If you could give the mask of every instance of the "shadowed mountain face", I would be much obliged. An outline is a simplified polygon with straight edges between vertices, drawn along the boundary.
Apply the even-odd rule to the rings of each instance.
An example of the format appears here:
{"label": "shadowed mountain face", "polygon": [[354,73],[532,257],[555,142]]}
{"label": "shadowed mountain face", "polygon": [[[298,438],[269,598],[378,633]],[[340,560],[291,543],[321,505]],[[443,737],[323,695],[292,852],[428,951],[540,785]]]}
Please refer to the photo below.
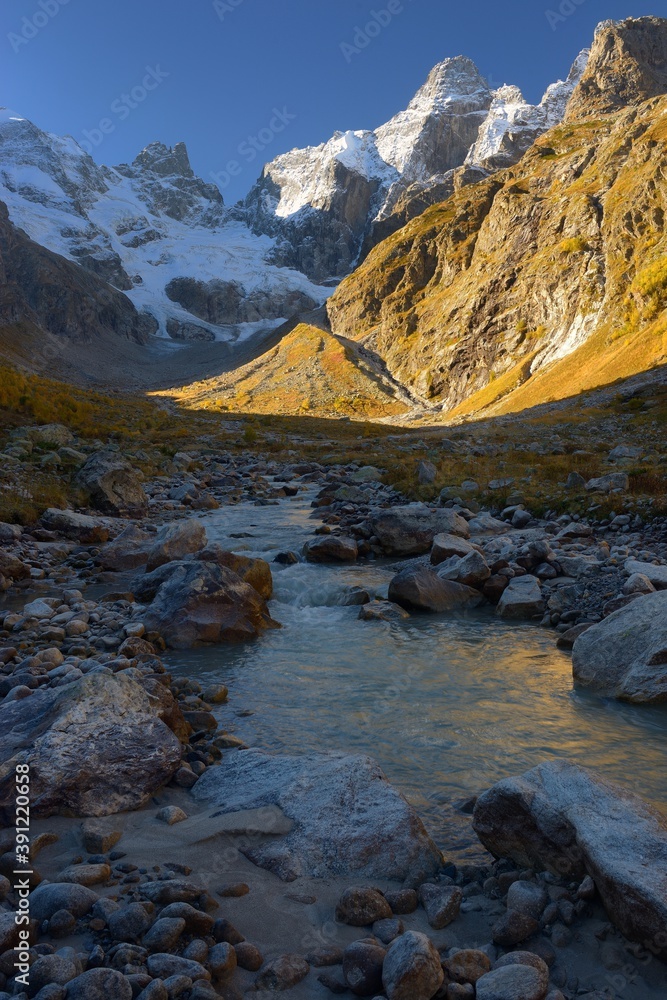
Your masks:
{"label": "shadowed mountain face", "polygon": [[147,317],[139,314],[128,298],[101,278],[37,244],[10,222],[6,206],[0,201],[0,326],[8,327],[20,324],[27,330],[56,336],[72,342],[88,343],[103,335],[112,335],[141,344],[146,343],[155,326]]}
{"label": "shadowed mountain face", "polygon": [[598,32],[589,66],[572,99],[566,122],[540,138],[517,166],[464,189],[428,211],[377,247],[327,304],[333,333],[357,341],[384,363],[392,376],[429,403],[456,414],[520,408],[648,368],[667,357],[667,243],[664,226],[667,197],[667,99],[666,90],[667,21],[649,18],[603,26]]}

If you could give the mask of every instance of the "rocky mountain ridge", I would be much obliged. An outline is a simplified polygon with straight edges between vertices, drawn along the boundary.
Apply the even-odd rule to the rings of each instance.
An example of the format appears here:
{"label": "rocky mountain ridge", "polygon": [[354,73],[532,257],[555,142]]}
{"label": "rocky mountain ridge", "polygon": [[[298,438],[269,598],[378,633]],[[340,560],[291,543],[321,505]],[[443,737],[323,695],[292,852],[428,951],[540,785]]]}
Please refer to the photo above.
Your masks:
{"label": "rocky mountain ridge", "polygon": [[272,259],[302,270],[314,280],[331,282],[347,273],[376,244],[431,204],[444,200],[458,187],[517,162],[539,135],[562,120],[570,98],[587,64],[587,49],[576,59],[567,80],[549,86],[539,106],[528,105],[517,87],[492,88],[471,60],[463,56],[447,59],[435,67],[406,109],[376,130],[339,132],[320,146],[292,150],[270,162],[243,204],[254,231],[276,237],[279,242]]}

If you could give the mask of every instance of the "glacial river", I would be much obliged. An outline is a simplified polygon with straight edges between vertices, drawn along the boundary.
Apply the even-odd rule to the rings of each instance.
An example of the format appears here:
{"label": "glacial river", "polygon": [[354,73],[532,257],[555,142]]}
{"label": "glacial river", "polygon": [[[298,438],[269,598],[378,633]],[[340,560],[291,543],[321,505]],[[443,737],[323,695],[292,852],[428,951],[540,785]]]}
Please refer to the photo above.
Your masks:
{"label": "glacial river", "polygon": [[385,596],[394,569],[375,563],[338,567],[300,564],[284,567],[272,564],[276,553],[286,550],[298,552],[320,522],[311,520],[310,494],[272,506],[242,505],[222,508],[203,517],[210,538],[237,552],[271,561],[275,590],[270,612],[284,627],[248,644],[168,653],[167,661],[176,672],[192,676],[204,684],[221,681],[230,687],[229,703],[214,710],[222,725],[249,744],[275,752],[307,753],[333,749],[370,754],[378,760],[390,780],[407,796],[446,855],[454,860],[481,856],[462,804],[504,776],[518,774],[543,761],[562,756],[591,767],[667,810],[667,708],[642,708],[599,699],[572,690],[570,657],[555,649],[555,633],[535,626],[507,623],[496,618],[492,610],[461,615],[414,616],[401,624],[358,621],[359,608],[342,604],[352,586]]}

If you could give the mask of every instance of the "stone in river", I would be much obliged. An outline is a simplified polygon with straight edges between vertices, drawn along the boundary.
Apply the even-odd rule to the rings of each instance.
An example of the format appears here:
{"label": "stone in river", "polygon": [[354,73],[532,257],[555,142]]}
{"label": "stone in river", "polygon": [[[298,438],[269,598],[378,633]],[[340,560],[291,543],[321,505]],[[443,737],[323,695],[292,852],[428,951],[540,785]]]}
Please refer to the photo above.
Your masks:
{"label": "stone in river", "polygon": [[355,540],[344,536],[330,535],[324,535],[306,543],[303,550],[304,556],[308,562],[318,563],[355,562],[358,555],[358,548]]}
{"label": "stone in river", "polygon": [[243,853],[254,863],[273,872],[286,881],[307,875],[324,878],[333,876],[394,879],[419,884],[439,870],[441,857],[415,812],[402,795],[390,785],[378,764],[369,757],[335,752],[298,756],[274,755],[253,749],[229,757],[224,768],[208,768],[192,790],[196,799],[207,801],[225,813],[276,805],[295,826],[285,837],[263,839],[243,849]]}
{"label": "stone in river", "polygon": [[389,600],[405,608],[431,612],[444,612],[477,607],[484,600],[481,594],[472,588],[452,581],[442,579],[435,571],[429,568],[411,568],[403,571],[393,578],[389,587]]}
{"label": "stone in river", "polygon": [[497,614],[501,617],[507,619],[531,619],[544,612],[544,603],[538,578],[528,575],[513,578],[500,597],[497,607]]}
{"label": "stone in river", "polygon": [[445,508],[432,509],[424,504],[418,503],[406,506],[390,508],[374,516],[371,520],[371,529],[386,553],[390,555],[417,555],[426,553],[431,550],[436,535],[446,533],[468,538],[470,533],[466,520],[451,509]]}

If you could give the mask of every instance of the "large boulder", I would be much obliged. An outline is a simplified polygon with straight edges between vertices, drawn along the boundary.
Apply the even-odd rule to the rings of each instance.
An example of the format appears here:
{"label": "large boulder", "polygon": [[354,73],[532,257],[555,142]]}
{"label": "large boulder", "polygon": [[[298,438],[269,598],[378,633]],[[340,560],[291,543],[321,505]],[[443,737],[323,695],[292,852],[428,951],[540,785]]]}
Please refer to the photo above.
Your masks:
{"label": "large boulder", "polygon": [[181,649],[227,641],[241,641],[254,638],[269,628],[279,627],[270,615],[265,601],[255,589],[230,570],[214,563],[195,560],[175,563],[159,568],[156,573],[165,573],[151,604],[141,616],[147,630],[159,632],[171,648]]}
{"label": "large boulder", "polygon": [[271,871],[287,882],[303,875],[324,878],[353,876],[371,880],[394,879],[419,884],[439,869],[442,859],[415,812],[402,795],[390,785],[377,763],[367,756],[334,752],[299,756],[273,755],[254,749],[229,757],[224,767],[208,769],[193,788],[195,798],[209,800],[212,806],[225,813],[276,806],[294,823],[293,829],[286,837],[259,839],[243,849],[243,853],[255,864]]}
{"label": "large boulder", "polygon": [[539,581],[535,576],[525,575],[514,578],[503,592],[497,606],[497,614],[501,617],[507,619],[531,619],[543,613],[545,606]]}
{"label": "large boulder", "polygon": [[57,533],[67,538],[86,544],[94,544],[106,542],[109,537],[109,528],[104,520],[68,510],[62,510],[55,508],[48,508],[40,518],[41,525],[46,529]]}
{"label": "large boulder", "polygon": [[91,456],[77,474],[76,480],[79,486],[88,493],[92,506],[96,509],[108,514],[116,516],[123,514],[143,514],[147,507],[148,499],[138,476],[129,463],[113,452],[98,452]]}
{"label": "large boulder", "polygon": [[155,543],[156,535],[145,531],[135,525],[131,524],[101,550],[99,558],[100,564],[106,569],[120,572],[135,569],[146,564],[151,549]]}
{"label": "large boulder", "polygon": [[6,819],[12,814],[15,795],[14,775],[17,762],[31,766],[31,810],[35,816],[57,814],[85,816],[103,816],[139,807],[175,773],[181,762],[181,743],[162,719],[163,705],[132,678],[121,674],[91,674],[63,687],[40,689],[27,698],[3,703],[0,707],[0,817]]}
{"label": "large boulder", "polygon": [[226,550],[219,544],[215,543],[209,545],[197,554],[196,558],[201,561],[212,562],[229,569],[251,586],[267,601],[271,598],[273,591],[273,579],[269,564],[264,559],[246,557]]}
{"label": "large boulder", "polygon": [[396,507],[381,511],[371,519],[370,527],[385,552],[391,555],[417,555],[426,553],[431,550],[436,535],[443,533],[451,534],[467,539],[470,535],[467,521],[453,510],[446,508],[433,509],[424,504],[418,503],[400,507]]}
{"label": "large boulder", "polygon": [[483,598],[479,592],[470,587],[442,578],[429,567],[405,569],[391,580],[389,588],[389,600],[405,608],[431,612],[444,612],[477,607],[483,602]]}
{"label": "large boulder", "polygon": [[657,703],[667,701],[667,590],[641,596],[588,629],[576,639],[573,649],[573,676],[576,685],[596,692],[604,696],[637,703]]}
{"label": "large boulder", "polygon": [[667,958],[667,939],[663,933],[667,922],[667,819],[637,796],[568,761],[556,760],[539,766],[523,775],[501,781],[477,799],[472,824],[483,845],[495,856],[511,859],[522,868],[536,868],[573,879],[591,875],[610,918],[625,935],[633,940],[655,942],[662,958]]}
{"label": "large boulder", "polygon": [[207,537],[205,529],[201,521],[193,518],[164,526],[154,537],[154,542],[149,552],[147,562],[147,572],[151,572],[161,566],[174,561],[183,559],[200,551],[207,543]]}
{"label": "large boulder", "polygon": [[35,444],[50,447],[63,447],[73,444],[75,440],[74,436],[70,430],[63,425],[57,424],[47,424],[22,429],[21,433]]}

